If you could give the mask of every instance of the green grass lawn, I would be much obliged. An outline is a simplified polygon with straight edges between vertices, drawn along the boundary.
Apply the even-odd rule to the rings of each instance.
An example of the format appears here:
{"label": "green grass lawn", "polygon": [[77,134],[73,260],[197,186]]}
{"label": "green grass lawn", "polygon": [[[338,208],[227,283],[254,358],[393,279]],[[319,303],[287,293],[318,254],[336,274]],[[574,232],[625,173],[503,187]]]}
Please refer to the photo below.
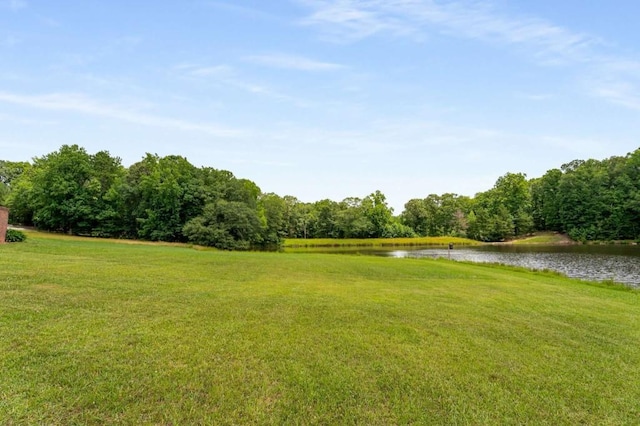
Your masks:
{"label": "green grass lawn", "polygon": [[572,244],[576,243],[564,234],[549,232],[542,232],[544,233],[539,233],[533,236],[528,237],[512,241],[513,244],[549,244],[553,245],[564,244]]}
{"label": "green grass lawn", "polygon": [[216,252],[171,246],[141,245],[30,234],[26,243],[0,245],[0,424],[159,424],[163,425],[212,424],[550,424],[639,424],[640,415],[640,292],[570,280],[559,276],[489,265],[476,265],[438,260],[309,254]]}
{"label": "green grass lawn", "polygon": [[482,243],[467,238],[451,237],[415,237],[413,238],[380,238],[358,239],[286,239],[284,243],[284,248],[313,247],[381,247],[404,246],[447,246],[448,244],[461,245],[478,245]]}

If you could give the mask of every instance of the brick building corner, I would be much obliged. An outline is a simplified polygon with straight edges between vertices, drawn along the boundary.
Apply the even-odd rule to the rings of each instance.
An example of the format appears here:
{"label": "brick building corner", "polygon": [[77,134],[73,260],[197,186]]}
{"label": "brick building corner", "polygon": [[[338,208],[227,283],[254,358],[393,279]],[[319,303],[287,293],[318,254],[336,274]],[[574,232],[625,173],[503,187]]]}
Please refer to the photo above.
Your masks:
{"label": "brick building corner", "polygon": [[5,239],[8,226],[9,209],[8,211],[8,209],[4,207],[0,207],[0,244],[1,244],[5,243]]}

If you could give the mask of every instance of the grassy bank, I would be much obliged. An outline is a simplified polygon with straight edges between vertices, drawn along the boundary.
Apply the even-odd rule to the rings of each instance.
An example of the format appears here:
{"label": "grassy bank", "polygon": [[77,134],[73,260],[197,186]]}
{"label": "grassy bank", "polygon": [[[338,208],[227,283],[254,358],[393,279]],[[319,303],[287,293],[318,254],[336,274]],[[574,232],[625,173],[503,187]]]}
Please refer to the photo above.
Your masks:
{"label": "grassy bank", "polygon": [[197,251],[185,247],[121,244],[108,241],[30,236],[27,242],[0,246],[0,424],[602,424],[636,424],[640,418],[640,293],[568,280],[553,274],[533,273],[496,266],[455,263],[446,261],[304,254]]}
{"label": "grassy bank", "polygon": [[535,235],[515,240],[510,243],[517,244],[528,245],[532,244],[549,245],[557,245],[578,244],[572,240],[565,234],[558,233],[554,232],[542,232],[534,234]]}
{"label": "grassy bank", "polygon": [[477,241],[464,238],[452,237],[418,237],[414,238],[394,238],[362,239],[286,239],[284,243],[284,248],[300,248],[307,247],[311,248],[334,247],[386,247],[403,246],[407,247],[414,246],[446,246],[450,243],[456,245],[477,245],[482,244]]}

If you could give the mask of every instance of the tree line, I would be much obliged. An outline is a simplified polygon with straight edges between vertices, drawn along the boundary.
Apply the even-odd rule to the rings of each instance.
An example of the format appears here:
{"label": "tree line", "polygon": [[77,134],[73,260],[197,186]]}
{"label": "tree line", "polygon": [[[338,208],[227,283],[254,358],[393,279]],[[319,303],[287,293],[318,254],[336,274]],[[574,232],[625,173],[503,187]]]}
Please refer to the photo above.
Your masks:
{"label": "tree line", "polygon": [[613,157],[603,160],[578,160],[549,171],[541,178],[529,179],[523,173],[508,173],[498,179],[493,188],[470,197],[455,194],[429,195],[425,198],[408,200],[401,214],[395,216],[384,195],[378,190],[362,198],[350,197],[338,202],[327,199],[311,203],[302,202],[294,196],[265,193],[252,181],[235,177],[231,172],[208,167],[196,168],[184,157],[172,155],[163,157],[149,154],[128,168],[106,150],[92,155],[77,145],[64,145],[59,150],[27,162],[0,161],[0,203],[11,207],[11,222],[69,234],[175,242],[187,242],[226,249],[247,249],[279,246],[284,238],[381,238],[427,236],[461,236],[483,241],[499,241],[528,234],[534,231],[559,231],[581,241],[595,240],[640,239],[640,149],[623,157]]}

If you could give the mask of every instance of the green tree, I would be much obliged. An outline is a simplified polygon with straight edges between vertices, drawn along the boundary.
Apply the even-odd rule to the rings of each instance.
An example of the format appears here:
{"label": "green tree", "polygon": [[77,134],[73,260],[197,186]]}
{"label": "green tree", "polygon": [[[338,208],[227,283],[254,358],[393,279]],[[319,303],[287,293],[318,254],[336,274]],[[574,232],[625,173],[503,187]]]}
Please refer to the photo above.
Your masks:
{"label": "green tree", "polygon": [[431,194],[424,199],[415,199],[411,200],[407,203],[401,217],[403,223],[413,228],[417,234],[424,236],[465,236],[467,228],[467,221],[466,217],[470,210],[471,199],[468,197],[460,196],[456,194],[448,193],[441,195]]}
{"label": "green tree", "polygon": [[308,217],[308,237],[313,238],[338,238],[340,234],[336,223],[339,206],[337,202],[327,199],[315,202],[311,205]]}
{"label": "green tree", "polygon": [[365,212],[362,199],[355,197],[348,197],[339,203],[339,208],[336,214],[335,222],[338,233],[337,237],[342,238],[367,238],[372,233],[373,225],[369,218],[365,214]]}
{"label": "green tree", "polygon": [[90,225],[89,226],[91,235],[106,237],[123,236],[123,230],[122,222],[117,209],[117,204],[118,198],[117,188],[124,177],[126,172],[125,168],[121,165],[121,159],[117,157],[112,157],[107,151],[101,151],[91,157],[92,175],[90,185],[94,190]]}
{"label": "green tree", "polygon": [[402,223],[407,226],[413,229],[415,233],[421,236],[427,236],[429,232],[429,212],[425,205],[424,200],[420,199],[411,199],[404,205],[404,209],[400,217]]}
{"label": "green tree", "polygon": [[394,216],[391,221],[386,225],[383,235],[384,238],[412,238],[418,236],[415,232],[410,226],[404,225],[400,219]]}
{"label": "green tree", "polygon": [[618,197],[618,204],[623,210],[624,223],[622,226],[622,234],[619,238],[640,240],[640,148],[632,153],[628,154],[624,166],[624,170],[616,183],[622,195]]}
{"label": "green tree", "polygon": [[263,224],[262,240],[262,244],[266,246],[279,246],[284,238],[287,236],[287,224],[286,219],[287,205],[284,199],[276,194],[272,193],[260,195],[258,205],[258,212]]}
{"label": "green tree", "polygon": [[482,241],[502,241],[515,235],[515,226],[513,222],[513,217],[506,206],[502,202],[499,193],[495,187],[487,191],[476,194],[471,205],[471,211],[467,217],[468,225],[468,237]]}
{"label": "green tree", "polygon": [[363,199],[362,205],[364,216],[371,222],[371,228],[368,237],[375,238],[379,238],[383,237],[386,228],[391,222],[393,215],[393,210],[388,206],[385,195],[381,191],[377,190],[376,191]]}
{"label": "green tree", "polygon": [[16,181],[16,195],[10,200],[18,216],[26,222],[31,221],[41,229],[66,232],[77,234],[91,235],[102,219],[109,206],[104,199],[121,170],[120,159],[111,157],[106,150],[91,156],[82,148],[76,145],[63,145],[59,150],[39,158],[35,158],[33,166]]}
{"label": "green tree", "polygon": [[285,238],[306,238],[307,220],[309,206],[293,196],[288,195],[283,197],[284,208],[283,217],[285,233]]}
{"label": "green tree", "polygon": [[262,244],[262,225],[257,211],[245,203],[237,201],[227,201],[221,199],[215,202],[207,204],[201,215],[187,222],[183,230],[189,241],[197,244],[230,250],[246,250],[254,246]]}
{"label": "green tree", "polygon": [[184,224],[201,213],[204,206],[206,193],[203,189],[202,173],[183,157],[171,155],[162,158],[156,155],[147,154],[143,160],[131,166],[127,177],[121,189],[123,193],[123,205],[131,222],[128,225],[135,227],[135,235],[140,238],[155,241],[186,241],[182,231]]}
{"label": "green tree", "polygon": [[563,166],[564,174],[559,184],[559,191],[561,195],[559,206],[559,215],[564,229],[572,238],[580,240],[591,240],[598,239],[601,235],[603,219],[610,214],[607,198],[607,190],[609,178],[606,169],[596,160],[573,162],[568,166]]}
{"label": "green tree", "polygon": [[525,174],[519,173],[508,173],[498,179],[491,194],[495,197],[493,201],[493,208],[497,218],[501,218],[505,215],[499,211],[500,205],[505,208],[510,219],[513,223],[513,234],[516,236],[527,234],[533,230],[533,219],[531,214],[532,208],[532,200],[530,186]]}
{"label": "green tree", "polygon": [[34,222],[40,229],[68,232],[73,233],[86,232],[92,209],[90,204],[98,190],[92,181],[91,157],[85,150],[77,145],[63,145],[60,150],[34,160],[34,172],[32,179]]}
{"label": "green tree", "polygon": [[36,171],[32,166],[26,168],[22,174],[11,182],[11,188],[5,200],[6,205],[10,208],[11,212],[9,219],[13,224],[18,224],[28,226],[34,226],[33,220],[35,207],[33,185],[33,176]]}
{"label": "green tree", "polygon": [[25,170],[29,168],[30,164],[26,162],[15,162],[0,160],[0,205],[4,205],[8,198],[13,182],[23,174]]}
{"label": "green tree", "polygon": [[532,217],[535,229],[539,230],[556,231],[562,231],[561,221],[559,215],[560,204],[562,195],[559,191],[559,184],[563,174],[561,170],[557,169],[553,169],[548,171],[540,178],[531,181],[532,206]]}

